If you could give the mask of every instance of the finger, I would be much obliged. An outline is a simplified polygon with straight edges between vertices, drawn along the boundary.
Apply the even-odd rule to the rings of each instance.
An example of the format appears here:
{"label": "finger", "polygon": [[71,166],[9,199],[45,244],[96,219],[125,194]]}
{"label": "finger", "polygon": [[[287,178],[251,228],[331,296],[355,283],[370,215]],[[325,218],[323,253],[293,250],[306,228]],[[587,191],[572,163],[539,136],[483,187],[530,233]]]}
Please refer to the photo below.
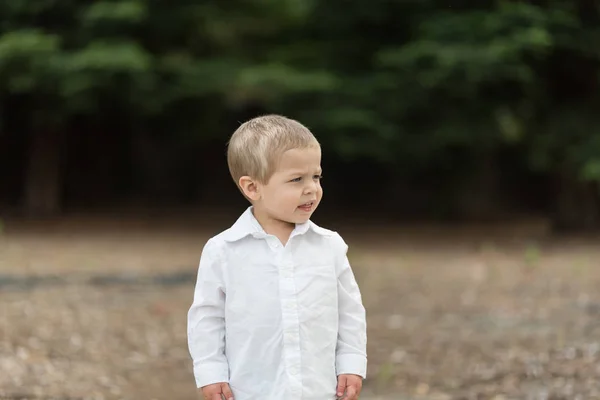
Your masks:
{"label": "finger", "polygon": [[358,386],[357,385],[356,391],[356,395],[357,399],[358,399],[362,391],[362,384]]}
{"label": "finger", "polygon": [[348,378],[342,375],[338,377],[337,393],[336,393],[338,397],[340,397],[344,394],[346,387],[347,379]]}
{"label": "finger", "polygon": [[353,386],[348,386],[346,392],[346,400],[357,400],[357,392],[355,387]]}
{"label": "finger", "polygon": [[223,383],[221,387],[222,388],[222,392],[225,397],[226,400],[232,400],[234,399],[233,394],[230,387],[227,383]]}
{"label": "finger", "polygon": [[213,393],[211,396],[210,400],[222,400],[221,393]]}

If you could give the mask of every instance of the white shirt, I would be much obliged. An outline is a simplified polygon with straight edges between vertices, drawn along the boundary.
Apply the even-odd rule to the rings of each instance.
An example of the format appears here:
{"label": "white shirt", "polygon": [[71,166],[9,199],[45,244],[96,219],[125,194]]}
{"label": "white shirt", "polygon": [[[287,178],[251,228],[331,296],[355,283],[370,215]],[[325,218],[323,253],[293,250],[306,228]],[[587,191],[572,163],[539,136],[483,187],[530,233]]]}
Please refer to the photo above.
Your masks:
{"label": "white shirt", "polygon": [[208,240],[202,252],[193,302],[188,314],[188,343],[197,387],[219,382],[228,382],[236,400],[327,400],[336,398],[337,374],[366,375],[366,320],[360,292],[346,255],[348,247],[338,233],[320,227],[310,221],[296,226],[285,246],[274,236],[265,233],[249,207],[231,228]]}

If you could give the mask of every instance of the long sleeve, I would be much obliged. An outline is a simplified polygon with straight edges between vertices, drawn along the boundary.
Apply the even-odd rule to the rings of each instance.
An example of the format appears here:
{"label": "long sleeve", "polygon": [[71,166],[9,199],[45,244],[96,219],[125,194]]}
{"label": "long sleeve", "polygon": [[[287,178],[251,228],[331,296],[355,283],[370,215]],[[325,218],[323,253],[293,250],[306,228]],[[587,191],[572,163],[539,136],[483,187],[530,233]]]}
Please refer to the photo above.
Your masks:
{"label": "long sleeve", "polygon": [[347,257],[347,246],[340,237],[341,243],[338,248],[341,247],[340,254],[338,258],[338,293],[339,315],[338,337],[336,355],[336,374],[355,374],[366,378],[367,363],[366,344],[367,346],[366,313],[363,305],[360,291]]}
{"label": "long sleeve", "polygon": [[218,246],[209,241],[204,247],[201,255],[194,294],[193,303],[188,312],[188,346],[193,362],[193,368],[196,384],[198,388],[211,384],[221,382],[229,382],[229,370],[228,363],[225,353],[225,288],[223,276],[223,258]]}

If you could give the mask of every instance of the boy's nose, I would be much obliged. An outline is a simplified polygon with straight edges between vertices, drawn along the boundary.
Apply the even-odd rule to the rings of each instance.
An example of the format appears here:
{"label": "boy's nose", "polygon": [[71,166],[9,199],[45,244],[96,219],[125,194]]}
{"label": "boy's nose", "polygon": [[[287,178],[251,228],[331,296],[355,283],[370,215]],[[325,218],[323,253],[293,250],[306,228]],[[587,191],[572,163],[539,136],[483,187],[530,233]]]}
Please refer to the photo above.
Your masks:
{"label": "boy's nose", "polygon": [[312,193],[316,191],[317,184],[314,182],[312,182],[305,186],[304,193],[308,194]]}

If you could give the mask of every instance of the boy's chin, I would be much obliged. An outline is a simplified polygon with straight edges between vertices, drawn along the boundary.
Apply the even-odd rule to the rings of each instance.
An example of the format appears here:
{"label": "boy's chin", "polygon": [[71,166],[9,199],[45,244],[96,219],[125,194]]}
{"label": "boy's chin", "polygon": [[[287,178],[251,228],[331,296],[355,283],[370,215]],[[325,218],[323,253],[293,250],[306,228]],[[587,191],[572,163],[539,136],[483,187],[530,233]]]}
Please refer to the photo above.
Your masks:
{"label": "boy's chin", "polygon": [[314,212],[314,209],[313,212],[307,213],[296,213],[282,217],[279,218],[280,220],[293,225],[296,224],[302,224],[308,222],[312,216]]}
{"label": "boy's chin", "polygon": [[298,216],[294,216],[293,221],[294,224],[302,224],[308,222],[312,215],[312,213],[308,214]]}

